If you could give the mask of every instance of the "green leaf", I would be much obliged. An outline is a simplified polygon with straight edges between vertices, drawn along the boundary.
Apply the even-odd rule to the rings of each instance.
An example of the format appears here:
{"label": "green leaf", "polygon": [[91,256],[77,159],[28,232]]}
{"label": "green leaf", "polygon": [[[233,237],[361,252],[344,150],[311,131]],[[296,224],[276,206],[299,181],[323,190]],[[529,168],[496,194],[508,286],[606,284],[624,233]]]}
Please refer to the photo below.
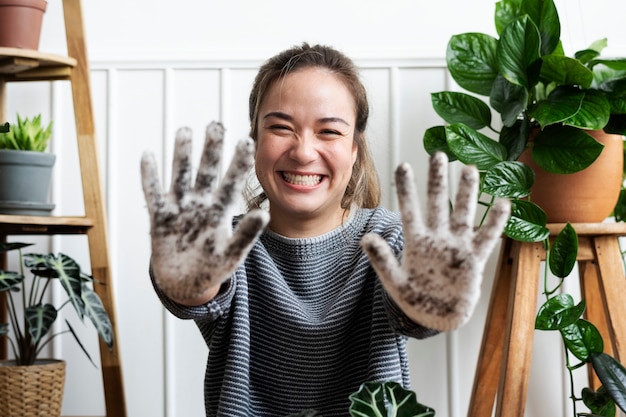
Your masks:
{"label": "green leaf", "polygon": [[571,272],[576,264],[577,260],[578,246],[578,238],[575,230],[570,223],[567,223],[565,227],[561,230],[555,239],[550,249],[549,258],[549,269],[556,277],[563,278],[567,277]]}
{"label": "green leaf", "polygon": [[538,102],[533,105],[529,106],[528,111],[529,115],[543,128],[569,119],[578,113],[582,105],[585,93],[577,88],[559,87],[552,91],[546,99]]}
{"label": "green leaf", "polygon": [[452,36],[447,46],[446,57],[447,65],[451,75],[459,86],[471,92],[486,96],[490,94],[495,79],[498,73],[496,61],[496,49],[498,41],[494,38],[488,35],[480,33],[466,33]]}
{"label": "green leaf", "polygon": [[66,325],[67,325],[70,332],[81,349],[95,368],[96,366],[95,362],[92,359],[85,347],[82,343],[78,337],[77,333],[74,330],[70,323],[66,319]]}
{"label": "green leaf", "polygon": [[536,317],[535,329],[540,330],[560,330],[576,322],[581,316],[585,309],[585,305],[584,301],[574,306],[574,301],[571,295],[567,294],[559,294],[550,298],[540,307]]}
{"label": "green leaf", "polygon": [[511,199],[512,206],[511,209],[511,215],[505,227],[504,234],[510,238],[516,240],[523,242],[538,242],[547,239],[549,235],[549,230],[546,226],[547,221],[547,217],[544,211],[534,203],[525,200]]}
{"label": "green leaf", "polygon": [[587,362],[592,353],[601,353],[604,348],[603,340],[601,335],[597,328],[591,323],[583,319],[579,319],[575,323],[560,329],[566,348],[576,357],[582,361]]}
{"label": "green leaf", "polygon": [[14,289],[24,280],[24,276],[16,272],[0,270],[0,292],[8,291]]}
{"label": "green leaf", "polygon": [[3,122],[5,123],[0,124],[0,133],[4,133],[9,132],[10,128],[10,126],[8,122]]}
{"label": "green leaf", "polygon": [[621,71],[626,70],[626,58],[616,58],[614,59],[596,59],[591,62],[590,65],[593,66],[598,64],[602,64],[613,70]]}
{"label": "green leaf", "polygon": [[437,114],[450,124],[458,123],[462,123],[474,129],[481,129],[491,124],[491,111],[488,105],[481,100],[477,98],[464,93],[456,92],[440,92],[431,94],[431,99],[433,107]]}
{"label": "green leaf", "polygon": [[102,302],[98,295],[87,285],[83,284],[81,294],[84,306],[85,313],[91,321],[102,339],[110,348],[113,346],[113,336],[112,325]]}
{"label": "green leaf", "polygon": [[10,242],[2,242],[4,243],[0,243],[0,253],[2,253],[14,250],[18,250],[33,245],[32,243]]}
{"label": "green leaf", "polygon": [[446,131],[444,126],[435,126],[426,130],[424,134],[423,140],[423,144],[425,149],[429,155],[433,155],[435,153],[439,151],[444,152],[448,157],[449,162],[457,160],[456,156],[450,149],[448,145],[446,135]]}
{"label": "green leaf", "polygon": [[595,353],[591,355],[591,362],[595,372],[605,388],[616,404],[623,412],[626,412],[626,370],[622,364],[606,353]]}
{"label": "green leaf", "polygon": [[534,173],[531,168],[521,162],[511,161],[505,161],[497,164],[486,171],[483,181],[481,185],[481,190],[486,193],[497,197],[518,198],[527,197],[530,193],[530,189],[534,182]]}
{"label": "green leaf", "polygon": [[519,121],[519,117],[526,108],[529,96],[528,92],[525,88],[512,84],[499,74],[495,79],[490,96],[490,104],[493,109],[499,112],[504,126],[508,127],[512,126]]}
{"label": "green leaf", "polygon": [[435,411],[428,407],[417,402],[417,398],[415,393],[405,389],[396,382],[391,381],[383,383],[375,382],[367,382],[362,384],[357,392],[349,396],[351,403],[349,412],[352,417],[429,417],[435,415]]}
{"label": "green leaf", "polygon": [[516,85],[529,89],[533,86],[533,81],[534,76],[529,76],[529,70],[534,63],[540,58],[540,36],[537,27],[527,15],[525,15],[508,25],[503,31],[497,46],[496,60],[497,66],[500,72],[507,80]]}
{"label": "green leaf", "polygon": [[532,152],[532,158],[540,167],[549,172],[560,174],[568,174],[576,172],[586,168],[594,162],[601,153],[604,146],[590,135],[579,129],[567,126],[548,126],[537,134],[534,140],[534,144]]}
{"label": "green leaf", "polygon": [[558,55],[547,55],[542,58],[542,64],[540,74],[541,79],[545,80],[546,84],[550,82],[554,82],[558,85],[569,86],[578,86],[586,89],[590,87],[593,80],[593,72],[579,61],[569,57]]}
{"label": "green leaf", "polygon": [[511,161],[518,160],[520,156],[526,149],[528,143],[530,127],[527,119],[517,120],[511,127],[503,127],[501,131],[499,141],[507,150],[507,159]]}
{"label": "green leaf", "polygon": [[601,130],[608,124],[611,110],[611,105],[608,99],[603,93],[593,90],[587,90],[578,112],[562,122],[567,125],[583,129],[596,130]]}
{"label": "green leaf", "polygon": [[25,315],[28,326],[28,330],[35,344],[44,336],[48,333],[57,317],[57,310],[52,304],[46,304],[42,305],[30,306],[25,309]]}
{"label": "green leaf", "polygon": [[480,170],[485,170],[490,168],[498,163],[506,160],[506,150],[503,145],[484,135],[462,124],[453,124],[445,128],[448,146],[460,161],[467,165],[475,165]]}
{"label": "green leaf", "polygon": [[[36,261],[32,266],[36,266],[46,273],[53,272],[55,277],[58,278],[62,286],[69,297],[72,305],[82,321],[84,314],[84,307],[81,296],[82,284],[80,273],[80,267],[76,261],[70,257],[62,253],[57,256],[50,254],[42,256],[40,254],[38,258],[30,258],[31,261]],[[24,256],[27,257],[32,255],[30,254]],[[34,270],[33,273],[40,273]]]}
{"label": "green leaf", "polygon": [[583,388],[582,393],[582,400],[586,407],[595,415],[605,417],[615,417],[616,411],[616,407],[614,401],[604,387],[602,385],[596,392],[587,387]]}

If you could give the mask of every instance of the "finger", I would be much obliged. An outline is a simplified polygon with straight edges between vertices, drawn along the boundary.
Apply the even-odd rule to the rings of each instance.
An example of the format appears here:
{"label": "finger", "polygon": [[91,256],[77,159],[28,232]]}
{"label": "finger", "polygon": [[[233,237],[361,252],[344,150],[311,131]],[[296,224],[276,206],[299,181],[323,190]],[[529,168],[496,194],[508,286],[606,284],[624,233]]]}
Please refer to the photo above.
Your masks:
{"label": "finger", "polygon": [[406,235],[422,234],[423,226],[420,207],[412,169],[408,163],[403,163],[397,167],[395,174],[397,195],[404,229]]}
{"label": "finger", "polygon": [[431,156],[430,161],[428,184],[428,196],[427,227],[433,230],[444,230],[448,228],[449,220],[449,198],[448,193],[447,156],[442,152],[436,152]]}
{"label": "finger", "polygon": [[225,255],[230,259],[236,259],[238,260],[245,257],[262,232],[269,222],[269,213],[262,210],[254,210],[248,213],[241,221],[234,232],[225,250]]}
{"label": "finger", "polygon": [[453,234],[460,235],[464,235],[473,230],[474,219],[476,210],[476,204],[478,192],[478,185],[479,175],[477,169],[473,166],[466,166],[462,171],[459,183],[459,189],[456,197],[454,210],[450,219],[450,229]]}
{"label": "finger", "polygon": [[176,132],[174,153],[173,157],[171,190],[177,200],[180,200],[186,191],[189,190],[191,181],[191,163],[192,141],[192,130],[186,127],[182,127]]}
{"label": "finger", "polygon": [[249,138],[238,142],[235,153],[229,167],[219,188],[216,192],[216,202],[223,207],[227,207],[231,205],[234,200],[234,196],[238,194],[241,190],[247,174],[254,162],[254,142]]}
{"label": "finger", "polygon": [[219,171],[225,130],[222,124],[218,122],[212,122],[207,127],[205,133],[205,141],[200,164],[195,184],[195,191],[211,192],[215,184]]}
{"label": "finger", "polygon": [[164,202],[163,194],[160,181],[159,180],[158,170],[154,155],[150,152],[144,152],[141,159],[141,169],[142,185],[144,194],[150,215],[153,215],[157,208],[163,206]]}
{"label": "finger", "polygon": [[497,199],[493,206],[490,209],[484,224],[481,227],[475,236],[473,244],[475,249],[475,255],[479,258],[486,258],[502,235],[505,226],[510,215],[511,207],[510,201],[506,199]]}
{"label": "finger", "polygon": [[398,260],[385,240],[379,235],[372,233],[368,233],[362,238],[360,243],[368,257],[372,265],[385,287],[396,288],[402,281],[404,274],[399,264]]}

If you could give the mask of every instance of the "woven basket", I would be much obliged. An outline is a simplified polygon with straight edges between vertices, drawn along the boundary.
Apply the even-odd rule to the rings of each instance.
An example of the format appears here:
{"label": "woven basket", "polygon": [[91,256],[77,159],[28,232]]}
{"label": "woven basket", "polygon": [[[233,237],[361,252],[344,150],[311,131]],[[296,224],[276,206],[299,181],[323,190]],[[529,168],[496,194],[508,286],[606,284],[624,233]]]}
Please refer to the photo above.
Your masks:
{"label": "woven basket", "polygon": [[0,361],[0,417],[60,417],[65,379],[65,361],[59,360],[40,359],[36,361],[35,365],[25,366],[16,366],[14,361]]}

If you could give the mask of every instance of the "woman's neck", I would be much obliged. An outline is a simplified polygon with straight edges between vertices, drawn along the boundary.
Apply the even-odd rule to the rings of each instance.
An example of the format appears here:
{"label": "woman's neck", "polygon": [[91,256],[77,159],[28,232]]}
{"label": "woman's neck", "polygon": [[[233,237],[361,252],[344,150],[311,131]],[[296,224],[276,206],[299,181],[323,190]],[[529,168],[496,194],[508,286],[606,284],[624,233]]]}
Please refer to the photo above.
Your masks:
{"label": "woman's neck", "polygon": [[322,235],[335,229],[344,223],[350,213],[350,209],[342,209],[331,216],[323,216],[306,214],[285,216],[286,215],[272,211],[270,206],[270,218],[269,229],[276,233],[289,238],[308,238]]}

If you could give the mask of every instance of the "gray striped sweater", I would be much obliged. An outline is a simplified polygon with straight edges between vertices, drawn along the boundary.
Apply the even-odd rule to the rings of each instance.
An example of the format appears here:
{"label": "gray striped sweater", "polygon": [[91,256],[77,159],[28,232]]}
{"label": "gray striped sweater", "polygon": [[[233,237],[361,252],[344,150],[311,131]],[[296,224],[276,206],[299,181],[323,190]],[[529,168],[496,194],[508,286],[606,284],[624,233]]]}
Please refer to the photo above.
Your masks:
{"label": "gray striped sweater", "polygon": [[409,321],[388,298],[359,243],[361,237],[369,231],[382,235],[400,257],[404,242],[399,214],[382,208],[357,210],[341,227],[316,238],[290,239],[266,230],[243,263],[217,297],[206,305],[195,307],[185,307],[172,302],[157,290],[165,306],[177,317],[195,320],[209,348],[205,379],[205,404],[207,417],[281,417],[307,409],[315,409],[324,417],[348,416],[349,396],[365,381],[396,381],[409,388],[409,377],[406,350],[406,336],[424,338],[437,333]]}

